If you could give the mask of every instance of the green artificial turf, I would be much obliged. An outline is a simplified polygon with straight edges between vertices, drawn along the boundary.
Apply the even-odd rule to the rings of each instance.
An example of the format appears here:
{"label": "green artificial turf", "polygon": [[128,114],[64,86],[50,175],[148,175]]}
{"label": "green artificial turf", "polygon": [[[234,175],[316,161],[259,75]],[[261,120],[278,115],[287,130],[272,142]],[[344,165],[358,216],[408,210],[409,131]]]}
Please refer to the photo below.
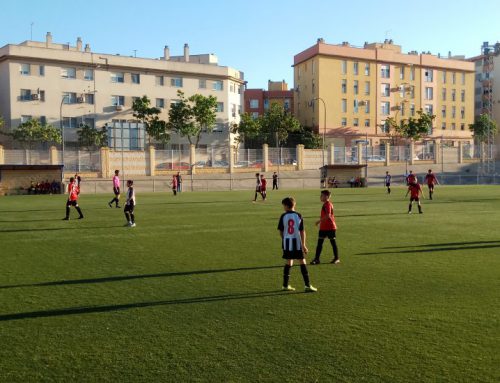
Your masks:
{"label": "green artificial turf", "polygon": [[312,283],[319,292],[305,294],[299,267],[292,268],[290,284],[297,288],[297,292],[281,292],[282,264],[277,223],[282,210],[280,200],[290,193],[298,200],[297,210],[303,214],[311,253],[315,251],[317,235],[314,221],[318,219],[321,207],[318,190],[270,191],[267,203],[250,203],[254,192],[183,193],[177,197],[163,193],[151,194],[137,193],[136,228],[126,228],[122,210],[106,206],[111,195],[81,195],[80,203],[86,219],[63,221],[65,196],[13,196],[0,198],[0,382],[86,381],[91,382],[499,382],[500,378],[500,187],[437,187],[434,201],[423,200],[424,214],[408,214],[404,188],[395,188],[389,197],[383,188],[357,189],[335,189],[333,199],[338,226],[337,238],[342,264],[330,266],[331,246],[325,240],[321,265],[308,267]]}

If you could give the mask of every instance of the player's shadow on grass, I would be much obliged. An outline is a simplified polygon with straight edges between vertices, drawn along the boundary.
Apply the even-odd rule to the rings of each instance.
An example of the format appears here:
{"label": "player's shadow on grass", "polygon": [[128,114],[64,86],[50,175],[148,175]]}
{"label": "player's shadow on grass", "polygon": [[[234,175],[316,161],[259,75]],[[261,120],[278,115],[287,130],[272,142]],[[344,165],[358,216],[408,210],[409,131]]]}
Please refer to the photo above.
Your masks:
{"label": "player's shadow on grass", "polygon": [[[496,248],[500,248],[500,242],[495,240],[496,244],[482,244],[473,242],[467,243],[446,244],[438,245],[423,245],[426,246],[436,246],[436,248],[432,248],[408,250],[383,251],[375,252],[359,253],[356,255],[370,255],[393,254],[404,254],[427,253],[449,251],[472,250],[483,249]],[[418,245],[413,247],[419,247]]]}
{"label": "player's shadow on grass", "polygon": [[90,284],[99,283],[116,282],[139,279],[160,278],[193,275],[209,274],[216,273],[231,272],[244,271],[263,270],[267,269],[284,268],[281,264],[280,266],[263,266],[253,267],[231,268],[221,269],[201,270],[177,272],[161,273],[150,274],[128,275],[108,277],[83,279],[69,280],[54,281],[29,284],[24,284],[0,286],[0,289],[31,287],[41,287],[65,285]]}
{"label": "player's shadow on grass", "polygon": [[307,294],[304,292],[284,292],[280,290],[269,291],[249,293],[241,293],[213,296],[179,299],[148,302],[140,302],[124,304],[97,306],[92,306],[74,307],[58,309],[26,312],[0,315],[0,322],[5,321],[64,316],[69,315],[77,315],[93,313],[101,313],[131,309],[157,307],[162,306],[186,304],[206,303],[235,300],[260,298],[284,295]]}

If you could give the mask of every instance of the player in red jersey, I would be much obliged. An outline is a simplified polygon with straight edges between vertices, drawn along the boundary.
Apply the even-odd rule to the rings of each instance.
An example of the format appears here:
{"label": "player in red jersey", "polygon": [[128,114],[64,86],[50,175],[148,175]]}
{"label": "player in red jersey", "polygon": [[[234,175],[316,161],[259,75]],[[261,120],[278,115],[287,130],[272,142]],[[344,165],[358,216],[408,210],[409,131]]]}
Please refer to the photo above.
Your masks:
{"label": "player in red jersey", "polygon": [[267,181],[264,175],[265,174],[261,174],[260,176],[261,186],[260,193],[264,201],[266,200],[267,196],[267,190],[266,192],[267,185]]}
{"label": "player in red jersey", "polygon": [[420,202],[420,195],[423,199],[423,193],[421,185],[417,182],[415,183],[410,183],[408,187],[408,190],[405,196],[405,199],[407,196],[409,192],[410,194],[410,200],[408,214],[411,214],[413,201],[417,202],[419,213],[419,214],[423,214]]}
{"label": "player in red jersey", "polygon": [[429,199],[431,200],[433,199],[434,187],[436,184],[440,184],[439,183],[436,177],[432,171],[432,169],[429,169],[428,172],[425,177],[425,181],[427,184],[429,191]]}
{"label": "player in red jersey", "polygon": [[319,233],[315,256],[315,257],[311,262],[312,265],[320,263],[320,256],[325,238],[329,239],[332,246],[334,258],[330,263],[336,264],[340,263],[336,241],[336,233],[337,227],[333,211],[333,205],[330,201],[331,192],[325,189],[321,191],[320,199],[323,204],[321,211],[321,217],[316,223],[319,227]]}
{"label": "player in red jersey", "polygon": [[75,207],[75,208],[79,214],[79,218],[77,219],[83,219],[84,217],[82,212],[78,204],[78,199],[80,191],[80,189],[78,183],[76,182],[74,177],[70,177],[70,182],[68,186],[68,195],[69,193],[68,199],[66,205],[66,214],[65,218],[62,219],[65,220],[69,220],[70,212],[70,208],[71,206]]}

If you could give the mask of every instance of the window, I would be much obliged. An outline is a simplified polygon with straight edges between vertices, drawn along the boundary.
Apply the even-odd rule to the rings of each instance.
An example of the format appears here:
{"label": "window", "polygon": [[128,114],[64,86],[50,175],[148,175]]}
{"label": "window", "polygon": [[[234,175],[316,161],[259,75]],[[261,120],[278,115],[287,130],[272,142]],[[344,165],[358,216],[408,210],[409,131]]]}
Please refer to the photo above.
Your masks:
{"label": "window", "polygon": [[446,89],[442,89],[442,101],[446,101]]}
{"label": "window", "polygon": [[115,95],[111,96],[111,104],[114,106],[124,106],[125,102],[125,97],[123,96],[122,96]]}
{"label": "window", "polygon": [[341,111],[344,113],[348,112],[347,111],[347,99],[342,99],[341,102]]}
{"label": "window", "polygon": [[162,98],[156,98],[156,107],[159,108],[164,108],[165,104],[165,100]]}
{"label": "window", "polygon": [[442,72],[442,83],[445,84],[446,84],[446,71],[442,71],[441,74]]}
{"label": "window", "polygon": [[461,84],[464,85],[465,85],[465,83],[466,77],[464,72],[462,72],[461,75]]}
{"label": "window", "polygon": [[43,77],[44,75],[45,77],[45,66],[43,65],[39,65],[39,76]]}
{"label": "window", "polygon": [[29,89],[21,89],[20,94],[20,100],[23,101],[31,101],[31,90]]}
{"label": "window", "polygon": [[451,130],[456,130],[456,124],[455,123],[451,123]]}
{"label": "window", "polygon": [[237,88],[238,92],[236,93],[241,94],[242,92],[243,86],[242,85],[238,85]]}
{"label": "window", "polygon": [[47,121],[46,116],[40,116],[39,119],[41,125],[43,126],[47,125]]}
{"label": "window", "polygon": [[384,115],[389,115],[390,111],[390,102],[381,102],[381,114]]}
{"label": "window", "polygon": [[370,83],[371,82],[367,81],[365,83],[365,95],[369,95],[370,93]]}
{"label": "window", "polygon": [[462,119],[466,118],[465,117],[465,107],[461,107],[461,112],[460,110],[461,118]]}
{"label": "window", "polygon": [[465,102],[465,90],[461,90],[461,102]]}
{"label": "window", "polygon": [[23,75],[30,75],[30,64],[21,64],[20,67],[20,74]]}
{"label": "window", "polygon": [[114,83],[124,83],[124,73],[122,72],[113,72],[110,74],[111,78],[111,82]]}
{"label": "window", "polygon": [[390,127],[388,122],[387,121],[383,121],[381,125],[381,129],[382,133],[389,133],[389,131]]}
{"label": "window", "polygon": [[410,86],[410,98],[413,99],[415,98],[415,86]]}
{"label": "window", "polygon": [[365,113],[369,113],[370,111],[370,102],[371,101],[367,100],[365,102]]}
{"label": "window", "polygon": [[265,97],[263,105],[265,110],[268,110],[269,108],[269,100],[270,99],[266,98]]}
{"label": "window", "polygon": [[347,120],[344,116],[341,120],[341,126],[346,127],[347,125]]}
{"label": "window", "polygon": [[73,104],[77,102],[77,96],[75,92],[63,92],[62,97],[64,105],[65,104]]}
{"label": "window", "polygon": [[368,76],[369,74],[370,76],[370,65],[369,63],[365,63],[365,65],[364,74]]}
{"label": "window", "polygon": [[441,127],[442,130],[446,130],[446,122],[442,122]]}
{"label": "window", "polygon": [[160,75],[156,75],[155,78],[155,85],[158,86],[164,86],[164,77]]}
{"label": "window", "polygon": [[463,123],[461,123],[460,128],[461,130],[465,130],[465,124]]}
{"label": "window", "polygon": [[405,108],[405,103],[406,102],[402,101],[399,106],[399,111],[400,109],[401,116],[405,116],[406,111]]}
{"label": "window", "polygon": [[171,78],[170,83],[171,86],[174,87],[182,87],[183,85],[183,79],[180,77],[176,77],[178,78]]}
{"label": "window", "polygon": [[415,104],[411,104],[410,107],[410,114],[411,116],[415,116]]}
{"label": "window", "polygon": [[455,86],[456,82],[456,74],[454,71],[452,74],[452,84],[454,84]]}
{"label": "window", "polygon": [[39,90],[39,99],[40,101],[45,102],[45,91],[43,90]]}
{"label": "window", "polygon": [[358,100],[354,100],[353,103],[353,111],[354,113],[358,113]]}
{"label": "window", "polygon": [[400,72],[399,77],[400,79],[404,79],[405,77],[405,67],[403,66],[400,67]]}
{"label": "window", "polygon": [[425,82],[433,82],[433,70],[428,68],[424,70],[424,78]]}
{"label": "window", "polygon": [[346,79],[342,79],[341,87],[341,91],[343,94],[347,93],[347,81]]}
{"label": "window", "polygon": [[410,80],[413,81],[415,80],[415,69],[412,65],[410,68]]}
{"label": "window", "polygon": [[369,119],[365,119],[364,124],[365,127],[370,127],[370,120]]}
{"label": "window", "polygon": [[217,102],[217,112],[224,112],[224,103],[222,102]]}
{"label": "window", "polygon": [[84,80],[90,81],[94,80],[94,73],[93,69],[84,69]]}
{"label": "window", "polygon": [[359,89],[358,80],[354,80],[354,85],[353,90],[355,95],[358,95],[359,91]]}
{"label": "window", "polygon": [[259,117],[259,113],[257,112],[252,112],[252,119],[257,119]]}
{"label": "window", "polygon": [[84,98],[86,103],[89,104],[94,104],[94,94],[90,93],[86,93],[88,94],[85,94]]}
{"label": "window", "polygon": [[431,87],[425,87],[425,99],[428,100],[433,100],[433,88]]}
{"label": "window", "polygon": [[381,85],[381,95],[386,97],[390,96],[390,84],[384,83],[382,84]]}
{"label": "window", "polygon": [[451,99],[452,101],[456,101],[456,90],[454,89],[452,89],[451,94]]}
{"label": "window", "polygon": [[452,110],[451,115],[452,118],[456,118],[456,107],[454,106],[452,106]]}
{"label": "window", "polygon": [[76,117],[63,117],[63,128],[67,128],[74,129],[78,128],[78,124],[77,119]]}
{"label": "window", "polygon": [[95,122],[94,118],[86,117],[85,118],[83,123],[88,126],[92,128],[96,127],[95,126]]}
{"label": "window", "polygon": [[131,99],[132,100],[132,104],[133,104],[138,100],[140,100],[140,97],[133,96]]}
{"label": "window", "polygon": [[234,84],[235,83],[231,82],[229,84],[229,91],[232,93],[234,93],[234,88],[235,90],[234,85]]}
{"label": "window", "polygon": [[231,113],[232,117],[236,117],[236,111],[237,113],[236,104],[231,104]]}
{"label": "window", "polygon": [[21,123],[24,123],[32,119],[32,116],[30,115],[22,115],[21,118]]}
{"label": "window", "polygon": [[259,108],[259,100],[257,99],[251,99],[250,102],[250,108],[255,109],[255,108]]}
{"label": "window", "polygon": [[292,100],[288,99],[285,99],[284,102],[284,109],[285,111],[289,111],[290,109],[290,101]]}
{"label": "window", "polygon": [[446,118],[446,106],[442,106],[442,111],[441,109],[442,114],[442,118]]}
{"label": "window", "polygon": [[347,74],[347,61],[343,60],[341,63],[341,73],[343,74]]}
{"label": "window", "polygon": [[358,127],[359,126],[359,122],[358,118],[354,118],[353,121],[353,125],[354,127]]}
{"label": "window", "polygon": [[354,62],[353,65],[353,69],[354,75],[358,75],[359,71],[359,64],[358,62]]}
{"label": "window", "polygon": [[219,80],[217,80],[213,82],[213,88],[211,89],[218,91],[223,91],[223,81]]}
{"label": "window", "polygon": [[433,105],[431,104],[426,104],[424,108],[425,112],[426,113],[430,115],[434,114],[433,113]]}
{"label": "window", "polygon": [[390,78],[390,66],[388,65],[381,65],[381,77],[384,78]]}
{"label": "window", "polygon": [[140,84],[140,74],[135,73],[131,73],[131,80],[133,84]]}
{"label": "window", "polygon": [[61,68],[61,78],[70,79],[75,79],[76,77],[76,68]]}

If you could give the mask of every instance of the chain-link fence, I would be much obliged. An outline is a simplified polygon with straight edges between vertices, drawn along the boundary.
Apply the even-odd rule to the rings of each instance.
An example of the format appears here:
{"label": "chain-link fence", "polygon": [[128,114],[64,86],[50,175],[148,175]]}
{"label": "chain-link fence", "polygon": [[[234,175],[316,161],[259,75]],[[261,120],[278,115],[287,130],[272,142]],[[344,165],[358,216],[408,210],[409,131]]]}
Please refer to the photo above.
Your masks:
{"label": "chain-link fence", "polygon": [[155,166],[156,170],[166,170],[173,171],[190,170],[190,150],[155,150]]}
{"label": "chain-link fence", "polygon": [[64,155],[64,170],[71,172],[99,172],[101,167],[100,151],[92,151],[70,150],[65,150]]}
{"label": "chain-link fence", "polygon": [[236,158],[234,164],[234,168],[257,168],[259,169],[263,167],[263,149],[240,149],[236,151]]}

